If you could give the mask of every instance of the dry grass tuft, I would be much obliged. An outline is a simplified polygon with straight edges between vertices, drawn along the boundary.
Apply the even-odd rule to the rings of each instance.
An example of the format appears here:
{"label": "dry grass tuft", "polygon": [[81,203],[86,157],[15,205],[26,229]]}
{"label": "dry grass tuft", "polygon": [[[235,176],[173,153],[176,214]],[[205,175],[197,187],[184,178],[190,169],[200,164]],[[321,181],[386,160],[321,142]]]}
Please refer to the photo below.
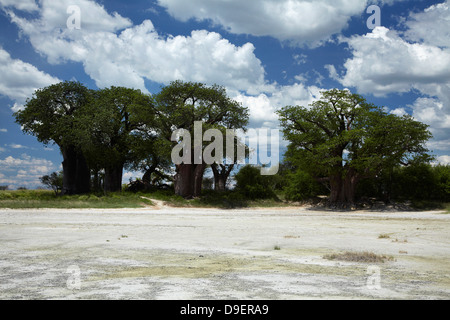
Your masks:
{"label": "dry grass tuft", "polygon": [[392,261],[393,259],[394,258],[383,255],[378,255],[374,253],[368,252],[345,252],[345,253],[326,255],[322,258],[329,260],[334,260],[354,262],[371,263],[383,263],[387,260],[388,261]]}
{"label": "dry grass tuft", "polygon": [[296,239],[300,238],[300,236],[288,235],[284,236],[285,239]]}

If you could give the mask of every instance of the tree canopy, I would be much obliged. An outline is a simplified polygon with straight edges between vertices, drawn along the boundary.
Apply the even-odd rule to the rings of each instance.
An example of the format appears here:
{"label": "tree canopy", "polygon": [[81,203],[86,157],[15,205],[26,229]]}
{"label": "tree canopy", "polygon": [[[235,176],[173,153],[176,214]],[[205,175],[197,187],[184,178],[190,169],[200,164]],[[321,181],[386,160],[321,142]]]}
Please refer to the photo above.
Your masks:
{"label": "tree canopy", "polygon": [[[156,174],[161,178],[172,180],[166,173],[170,171],[170,151],[177,142],[171,140],[173,132],[178,129],[184,129],[192,133],[195,121],[201,121],[206,129],[214,128],[227,129],[244,129],[248,121],[248,109],[227,96],[225,88],[215,85],[209,87],[200,83],[175,81],[153,96],[145,94],[138,90],[121,87],[113,87],[96,90],[91,90],[77,82],[62,82],[36,91],[26,104],[24,110],[18,111],[15,115],[17,123],[21,124],[25,133],[36,136],[39,141],[45,144],[54,143],[59,146],[63,157],[63,194],[73,194],[89,192],[91,185],[91,173],[97,178],[100,171],[104,170],[104,182],[103,187],[105,191],[121,191],[123,168],[141,170],[145,172],[143,178],[144,182],[150,184],[152,175]],[[176,167],[177,173],[173,179],[177,194],[187,197],[199,195],[205,165],[181,164]]]}
{"label": "tree canopy", "polygon": [[430,159],[425,144],[431,137],[428,126],[415,120],[410,116],[398,116],[386,113],[383,109],[367,102],[361,95],[353,94],[347,90],[333,90],[322,92],[322,98],[308,107],[298,106],[287,106],[278,111],[285,138],[289,141],[288,153],[290,157],[302,162],[315,177],[321,181],[329,184],[331,191],[330,202],[335,203],[354,203],[355,188],[360,179],[371,176],[375,176],[383,170],[388,170],[399,164],[407,165],[416,161],[426,161]]}
{"label": "tree canopy", "polygon": [[[164,87],[156,95],[149,95],[135,89],[116,87],[92,90],[77,82],[66,81],[36,91],[26,103],[24,109],[15,113],[16,120],[27,134],[33,135],[44,144],[54,143],[59,146],[63,159],[62,194],[81,194],[97,188],[100,175],[104,177],[102,189],[107,192],[121,190],[124,168],[143,172],[142,185],[149,187],[173,182],[174,193],[183,197],[191,198],[200,196],[205,169],[211,164],[216,191],[224,191],[227,181],[239,160],[237,150],[242,150],[243,143],[237,136],[233,136],[234,158],[224,160],[226,156],[203,142],[214,140],[212,144],[224,150],[230,146],[223,140],[203,133],[210,128],[228,138],[228,129],[239,129],[245,131],[249,121],[249,109],[228,97],[225,88],[215,85],[210,86],[200,83],[175,81]],[[287,200],[303,200],[325,190],[317,184],[322,184],[330,190],[329,203],[346,206],[353,203],[357,194],[380,193],[394,194],[403,197],[411,190],[408,185],[419,185],[423,182],[434,185],[430,192],[444,199],[448,199],[448,167],[432,167],[428,164],[432,158],[424,144],[431,138],[428,126],[415,120],[409,115],[399,116],[386,112],[384,108],[369,103],[361,96],[346,90],[335,89],[322,92],[321,98],[308,106],[286,106],[278,111],[281,126],[285,137],[289,142],[281,174],[273,178],[263,178],[256,174],[257,168],[245,165],[236,176],[236,190],[248,198],[273,197],[274,185],[284,189]],[[192,150],[186,162],[173,163],[171,157],[174,149],[185,142],[173,134],[181,128],[190,134],[189,139],[194,140],[201,122],[201,147],[205,154],[209,151],[214,163],[195,160],[197,143],[187,143]],[[52,174],[41,179],[44,184],[55,187],[55,193],[59,192],[61,175]],[[244,145],[246,158],[250,149]],[[398,184],[392,187],[394,179]]]}
{"label": "tree canopy", "polygon": [[64,177],[62,194],[72,194],[90,192],[90,174],[86,159],[80,149],[78,131],[76,125],[77,119],[82,115],[82,110],[88,102],[91,91],[79,82],[62,82],[36,91],[31,98],[27,100],[24,109],[15,113],[16,120],[22,127],[24,132],[28,134],[33,135],[41,142],[45,144],[54,143],[58,145],[61,151],[63,158],[63,167]]}
{"label": "tree canopy", "polygon": [[[159,124],[157,126],[160,133],[171,145],[178,143],[172,140],[172,135],[175,130],[180,129],[184,129],[191,133],[194,131],[194,122],[201,121],[205,130],[214,128],[219,129],[244,129],[248,122],[249,116],[248,109],[227,96],[225,88],[215,85],[209,87],[201,83],[176,81],[163,88],[159,94],[155,96],[156,105]],[[187,198],[199,196],[201,192],[203,174],[206,167],[206,163],[198,164],[193,160],[188,163],[176,164],[176,174],[174,180],[175,192],[179,195]]]}
{"label": "tree canopy", "polygon": [[152,107],[153,102],[151,97],[138,90],[120,87],[111,87],[92,92],[89,101],[84,108],[82,114],[77,118],[78,140],[84,153],[89,161],[91,167],[103,168],[105,172],[105,191],[120,191],[122,183],[122,174],[125,165],[136,160],[137,153],[133,152],[133,148],[139,148],[140,144],[144,144],[144,140],[138,130],[143,128],[145,122],[138,116],[146,111],[148,118],[155,116]]}

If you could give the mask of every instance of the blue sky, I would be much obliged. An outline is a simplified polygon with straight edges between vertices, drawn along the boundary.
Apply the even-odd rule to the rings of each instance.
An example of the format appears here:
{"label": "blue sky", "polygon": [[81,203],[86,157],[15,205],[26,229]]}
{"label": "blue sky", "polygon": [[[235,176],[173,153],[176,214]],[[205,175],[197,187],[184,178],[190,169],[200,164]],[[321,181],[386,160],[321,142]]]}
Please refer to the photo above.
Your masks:
{"label": "blue sky", "polygon": [[[251,128],[278,128],[276,110],[287,105],[307,105],[317,98],[322,89],[347,88],[395,114],[411,114],[418,120],[428,124],[435,137],[428,145],[440,163],[450,163],[450,1],[388,0],[255,0],[251,1],[231,0],[140,0],[136,1],[50,0],[0,0],[0,185],[32,188],[39,185],[38,177],[60,169],[62,159],[57,146],[44,146],[31,136],[24,135],[12,116],[13,112],[21,108],[36,89],[64,80],[77,80],[92,88],[123,86],[137,88],[149,93],[157,93],[160,87],[174,80],[195,81],[226,86],[229,95],[250,108]],[[366,21],[373,15],[366,11],[370,5],[379,6],[381,15],[380,27],[368,28]],[[79,15],[72,16],[73,11],[67,9],[74,4],[79,10]],[[80,28],[68,28],[77,22]],[[133,174],[125,173],[124,181]]]}

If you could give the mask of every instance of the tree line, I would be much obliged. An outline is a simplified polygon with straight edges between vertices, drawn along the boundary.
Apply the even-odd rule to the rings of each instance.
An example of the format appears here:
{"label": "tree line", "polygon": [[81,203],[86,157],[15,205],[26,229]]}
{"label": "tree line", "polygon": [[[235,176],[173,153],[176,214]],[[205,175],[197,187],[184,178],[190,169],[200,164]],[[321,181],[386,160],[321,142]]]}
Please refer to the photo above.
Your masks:
{"label": "tree line", "polygon": [[[94,90],[89,89],[79,82],[66,81],[36,91],[32,98],[28,99],[24,109],[15,113],[16,122],[21,125],[25,133],[33,135],[44,144],[54,143],[58,146],[62,155],[63,179],[62,195],[81,194],[90,192],[92,188],[99,188],[100,172],[104,177],[102,185],[105,192],[121,191],[124,168],[144,171],[143,180],[149,183],[153,174],[173,181],[176,194],[186,198],[199,196],[206,164],[184,163],[176,165],[174,177],[169,175],[171,164],[171,150],[178,141],[172,141],[172,135],[175,130],[182,129],[192,132],[196,121],[202,121],[205,128],[234,129],[245,129],[249,118],[248,109],[227,96],[224,88],[216,85],[209,87],[200,83],[176,81],[162,88],[158,94],[152,96],[135,89],[116,87]],[[229,175],[230,167],[214,165],[215,179],[225,186],[222,180]]]}
{"label": "tree line", "polygon": [[[33,135],[44,144],[54,143],[59,146],[63,159],[62,194],[82,194],[101,187],[106,192],[121,191],[123,169],[143,172],[142,183],[148,185],[155,180],[170,181],[176,194],[186,198],[200,197],[206,164],[193,161],[174,165],[171,160],[171,151],[180,141],[173,141],[173,132],[181,128],[193,133],[195,121],[202,121],[204,129],[245,129],[249,122],[249,109],[227,96],[225,88],[216,85],[210,86],[200,83],[174,81],[154,95],[145,94],[139,90],[120,87],[92,90],[77,82],[62,82],[36,91],[26,103],[24,109],[15,113],[16,120],[22,127],[24,132]],[[273,177],[259,177],[257,172],[246,166],[237,175],[237,186],[249,197],[261,195],[270,196],[271,192],[266,188],[284,188],[289,198],[298,199],[319,193],[328,193],[330,204],[353,204],[357,197],[376,194],[388,201],[392,194],[399,193],[396,186],[403,168],[427,166],[433,158],[425,144],[432,136],[426,125],[415,120],[410,115],[400,116],[387,113],[384,109],[367,102],[364,97],[345,90],[334,89],[323,92],[320,98],[309,106],[285,106],[278,111],[281,127],[285,138],[289,143],[279,174]],[[211,164],[216,191],[224,191],[229,177],[236,167],[237,159],[226,163]]]}

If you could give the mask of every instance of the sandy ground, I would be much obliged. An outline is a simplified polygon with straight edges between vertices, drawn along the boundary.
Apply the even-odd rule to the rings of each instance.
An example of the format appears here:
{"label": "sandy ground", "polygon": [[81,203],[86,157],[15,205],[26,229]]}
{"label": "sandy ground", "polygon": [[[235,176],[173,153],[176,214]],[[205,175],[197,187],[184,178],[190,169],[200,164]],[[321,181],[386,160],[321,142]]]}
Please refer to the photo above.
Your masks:
{"label": "sandy ground", "polygon": [[[160,204],[155,208],[112,210],[0,210],[0,299],[239,299],[261,299],[265,300],[294,299],[450,299],[450,215],[439,212],[328,212],[299,208],[229,210],[170,208]],[[392,261],[376,264],[331,261],[323,258],[324,255],[346,251],[367,251],[394,257]],[[379,239],[380,234],[387,234],[389,238]]]}

